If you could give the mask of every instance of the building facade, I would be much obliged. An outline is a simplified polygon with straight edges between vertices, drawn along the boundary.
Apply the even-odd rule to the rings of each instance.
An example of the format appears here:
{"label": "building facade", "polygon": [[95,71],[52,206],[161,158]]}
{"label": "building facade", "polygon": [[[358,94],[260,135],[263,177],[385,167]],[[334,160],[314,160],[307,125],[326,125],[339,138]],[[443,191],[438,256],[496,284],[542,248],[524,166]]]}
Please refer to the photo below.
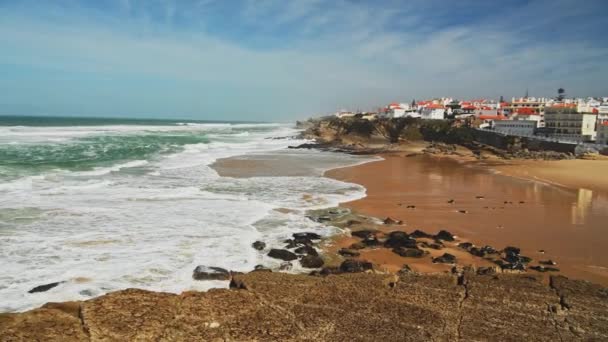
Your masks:
{"label": "building facade", "polygon": [[545,114],[545,123],[547,130],[547,134],[551,137],[559,139],[582,142],[595,140],[596,134],[596,129],[597,115],[593,114],[579,113],[557,110],[548,110]]}
{"label": "building facade", "polygon": [[497,120],[493,122],[493,129],[498,132],[509,135],[522,136],[530,136],[534,135],[535,131],[538,127],[538,121],[534,120]]}
{"label": "building facade", "polygon": [[608,144],[608,122],[603,122],[599,124],[598,123],[597,132],[596,143],[603,144]]}

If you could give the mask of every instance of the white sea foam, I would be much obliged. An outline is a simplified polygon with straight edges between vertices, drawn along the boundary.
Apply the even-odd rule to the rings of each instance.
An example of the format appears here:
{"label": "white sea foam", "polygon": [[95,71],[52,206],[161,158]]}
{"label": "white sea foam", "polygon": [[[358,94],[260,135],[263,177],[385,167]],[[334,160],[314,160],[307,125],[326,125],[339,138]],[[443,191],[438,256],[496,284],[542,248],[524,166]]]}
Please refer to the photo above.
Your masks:
{"label": "white sea foam", "polygon": [[[192,280],[192,270],[198,265],[218,266],[237,271],[249,271],[258,263],[275,266],[279,263],[251,248],[252,241],[261,240],[277,247],[294,232],[313,230],[321,234],[331,234],[334,230],[305,218],[305,210],[330,206],[365,196],[365,189],[360,186],[320,177],[321,172],[311,172],[311,176],[234,178],[221,177],[209,166],[218,159],[252,153],[281,153],[286,147],[303,141],[270,138],[294,135],[295,131],[284,125],[188,125],[181,126],[133,126],[13,128],[11,140],[18,136],[20,143],[29,143],[40,138],[74,139],[93,135],[134,133],[146,130],[203,130],[214,135],[210,142],[191,144],[172,154],[153,156],[145,160],[122,161],[115,164],[86,171],[54,169],[0,183],[0,299],[0,311],[23,311],[50,301],[82,300],[117,290],[131,287],[176,292],[226,286],[225,282],[202,282]],[[330,159],[335,166],[362,162],[372,159],[309,151],[295,151],[289,154],[296,158],[306,158],[313,170],[325,170]],[[64,282],[47,292],[31,294],[26,292],[34,287],[56,281]],[[282,213],[273,209],[290,208],[294,212]],[[324,161],[317,168],[314,160]]]}

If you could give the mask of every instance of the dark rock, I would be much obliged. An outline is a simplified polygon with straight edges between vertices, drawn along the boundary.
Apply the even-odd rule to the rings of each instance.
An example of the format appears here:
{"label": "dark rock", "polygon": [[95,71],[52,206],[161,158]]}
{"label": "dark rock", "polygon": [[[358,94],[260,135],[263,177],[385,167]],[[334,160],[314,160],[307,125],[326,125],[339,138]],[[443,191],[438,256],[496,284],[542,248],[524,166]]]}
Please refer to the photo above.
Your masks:
{"label": "dark rock", "polygon": [[506,254],[510,254],[519,255],[521,251],[520,248],[510,246],[503,248],[503,252]]}
{"label": "dark rock", "polygon": [[545,272],[557,272],[561,271],[557,268],[548,266],[537,265],[539,266],[532,266],[529,268],[538,272],[544,273]]}
{"label": "dark rock", "polygon": [[415,248],[416,246],[416,240],[410,238],[408,234],[404,232],[400,231],[394,231],[388,234],[388,238],[383,245],[388,248],[402,247],[406,247]]}
{"label": "dark rock", "polygon": [[436,243],[432,243],[428,244],[428,247],[434,249],[439,250],[443,248],[443,244],[435,242]]}
{"label": "dark rock", "polygon": [[351,249],[343,248],[338,251],[338,253],[341,255],[347,257],[356,257],[360,255],[360,253],[355,250]]}
{"label": "dark rock", "polygon": [[416,248],[397,247],[392,249],[393,252],[403,257],[409,257],[418,258],[422,257],[426,254],[423,250]]}
{"label": "dark rock", "polygon": [[456,203],[455,202],[455,200],[453,199],[451,199],[446,202],[450,204]]}
{"label": "dark rock", "polygon": [[468,251],[469,250],[473,247],[473,244],[469,242],[462,242],[464,243],[460,243],[459,242],[458,247],[464,249]]}
{"label": "dark rock", "polygon": [[498,251],[493,248],[492,246],[487,245],[483,247],[482,246],[481,251],[483,251],[486,255],[491,254],[498,254]]}
{"label": "dark rock", "polygon": [[439,263],[454,264],[456,261],[456,257],[453,255],[448,253],[444,253],[443,255],[439,257],[433,258],[432,262],[435,263]]}
{"label": "dark rock", "polygon": [[410,234],[410,237],[415,238],[433,238],[433,235],[432,235],[420,230],[416,230]]}
{"label": "dark rock", "polygon": [[325,267],[318,271],[320,276],[321,275],[324,276],[328,275],[333,274],[338,274],[342,273],[341,269],[338,267]]}
{"label": "dark rock", "polygon": [[467,214],[469,212],[466,210],[458,210],[458,212],[463,214]]}
{"label": "dark rock", "polygon": [[308,255],[299,260],[302,267],[309,268],[318,268],[322,267],[324,263],[323,259],[318,256],[314,255]]}
{"label": "dark rock", "polygon": [[306,237],[294,237],[293,241],[294,241],[295,244],[300,245],[312,246],[313,245],[313,241],[310,238]]}
{"label": "dark rock", "polygon": [[391,225],[396,224],[394,225],[399,225],[403,223],[403,221],[399,220],[392,219],[391,217],[388,217],[382,222],[387,225]]}
{"label": "dark rock", "polygon": [[355,231],[351,232],[351,236],[357,237],[363,239],[370,238],[368,237],[375,236],[377,233],[377,231],[373,230],[357,230],[359,231]]}
{"label": "dark rock", "polygon": [[286,261],[289,261],[297,259],[297,255],[287,250],[283,249],[271,249],[269,253],[268,254],[269,257]]}
{"label": "dark rock", "polygon": [[442,230],[434,236],[438,240],[450,241],[454,241],[454,236],[449,232],[445,230]]}
{"label": "dark rock", "polygon": [[405,208],[410,209],[414,209],[417,207],[414,205],[409,205]]}
{"label": "dark rock", "polygon": [[318,254],[317,250],[313,247],[309,246],[303,246],[296,248],[293,252],[297,254],[301,254],[317,256]]}
{"label": "dark rock", "polygon": [[254,241],[256,242],[252,243],[252,247],[257,250],[261,250],[260,251],[266,248],[266,243],[265,243],[261,241]]}
{"label": "dark rock", "polygon": [[272,270],[260,264],[255,266],[253,272],[272,272]]}
{"label": "dark rock", "polygon": [[482,196],[476,196],[476,199],[483,199],[486,197]]}
{"label": "dark rock", "polygon": [[365,261],[356,260],[348,259],[350,260],[345,260],[340,266],[340,270],[341,272],[350,273],[354,273],[363,272],[367,270],[371,270],[373,267],[372,263]]}
{"label": "dark rock", "polygon": [[552,266],[557,265],[557,263],[551,260],[545,260],[543,261],[539,261],[539,264],[543,265],[547,265]]}
{"label": "dark rock", "polygon": [[480,257],[484,257],[486,254],[482,249],[475,247],[473,247],[469,249],[469,253],[475,256]]}
{"label": "dark rock", "polygon": [[58,282],[55,282],[47,284],[37,286],[28,291],[28,293],[32,293],[45,292],[57,286],[62,283],[65,283],[62,281]]}
{"label": "dark rock", "polygon": [[367,247],[364,243],[360,242],[357,242],[350,245],[349,248],[350,249],[358,250],[363,249]]}
{"label": "dark rock", "polygon": [[519,263],[520,262],[510,263],[506,262],[502,260],[496,260],[494,261],[502,270],[509,271],[525,271],[526,267],[525,264]]}
{"label": "dark rock", "polygon": [[331,218],[327,216],[321,216],[316,219],[316,221],[320,223],[325,222],[331,221]]}
{"label": "dark rock", "polygon": [[310,232],[304,232],[302,233],[296,233],[292,234],[293,238],[296,239],[300,239],[317,240],[321,239],[321,236],[318,234]]}
{"label": "dark rock", "polygon": [[194,269],[192,277],[196,280],[229,280],[231,276],[229,271],[225,269],[217,267],[211,267],[200,265]]}
{"label": "dark rock", "polygon": [[288,271],[292,269],[293,268],[293,264],[290,262],[284,262],[280,264],[279,269],[281,271]]}
{"label": "dark rock", "polygon": [[378,239],[374,236],[371,236],[361,241],[362,243],[368,247],[371,247],[380,245],[380,243]]}

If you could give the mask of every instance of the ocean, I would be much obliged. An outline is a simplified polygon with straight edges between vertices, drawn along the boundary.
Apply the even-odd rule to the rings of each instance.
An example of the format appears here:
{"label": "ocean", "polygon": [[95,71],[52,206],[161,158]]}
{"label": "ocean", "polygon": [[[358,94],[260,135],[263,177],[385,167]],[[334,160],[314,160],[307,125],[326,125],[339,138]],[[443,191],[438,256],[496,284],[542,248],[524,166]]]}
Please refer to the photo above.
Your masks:
{"label": "ocean", "polygon": [[[217,266],[236,271],[250,271],[257,263],[276,268],[280,263],[251,248],[251,243],[260,240],[277,247],[294,232],[313,231],[327,236],[337,230],[305,218],[306,210],[330,207],[365,196],[364,187],[322,177],[325,170],[370,161],[368,157],[286,148],[306,141],[296,138],[298,132],[293,125],[266,123],[233,123],[162,120],[0,117],[0,290],[0,312],[24,311],[49,302],[84,300],[124,288],[137,288],[178,293],[187,290],[205,290],[212,287],[226,287],[226,282],[194,281],[191,273],[197,265]],[[302,172],[290,175],[279,170],[251,177],[221,177],[212,166],[219,159],[240,156],[255,159],[257,155],[286,161],[290,166],[301,165]],[[27,293],[32,287],[53,282],[63,282],[47,292]],[[301,271],[296,264],[292,272]]]}

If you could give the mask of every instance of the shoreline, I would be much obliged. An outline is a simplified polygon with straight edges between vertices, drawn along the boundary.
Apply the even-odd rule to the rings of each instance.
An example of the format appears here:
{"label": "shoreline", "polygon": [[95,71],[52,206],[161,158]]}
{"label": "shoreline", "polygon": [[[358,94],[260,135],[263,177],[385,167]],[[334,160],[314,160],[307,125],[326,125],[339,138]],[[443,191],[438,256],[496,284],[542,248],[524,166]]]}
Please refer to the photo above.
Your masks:
{"label": "shoreline", "polygon": [[[419,208],[409,210],[401,210],[420,202],[419,189],[410,194],[399,184],[384,185],[372,176],[405,171],[389,160],[402,159],[417,163],[416,159],[426,158],[443,163],[453,163],[454,167],[474,172],[484,172],[492,177],[503,178],[503,182],[522,182],[536,186],[559,189],[568,192],[578,191],[584,193],[588,193],[577,181],[577,177],[567,180],[567,172],[581,164],[600,166],[600,173],[604,170],[608,170],[608,163],[604,160],[537,161],[515,160],[481,160],[461,155],[440,155],[420,156],[421,144],[405,145],[398,151],[376,155],[384,159],[361,165],[338,168],[325,172],[323,176],[343,181],[359,184],[366,188],[366,198],[340,204],[340,207],[351,209],[355,213],[383,219],[387,217],[405,221],[405,225],[388,226],[356,227],[352,229],[373,228],[385,234],[393,230],[410,232],[416,228],[434,234],[440,229],[434,216],[445,216],[450,214],[438,213],[432,204],[426,203],[428,208]],[[456,256],[459,266],[491,267],[496,265],[483,258],[472,256],[456,244],[445,243],[439,252],[432,249],[422,248],[430,255],[423,260],[411,258],[403,258],[387,249],[375,249],[365,250],[355,259],[364,259],[378,265],[381,270],[396,272],[406,264],[414,271],[423,273],[448,272],[449,268],[444,265],[433,264],[429,257],[436,257],[445,252]],[[587,280],[604,285],[608,285],[608,266],[589,264],[589,260],[574,260],[569,254],[567,259],[560,256],[560,252],[556,246],[545,253],[543,247],[531,248],[534,244],[520,242],[525,253],[535,261],[556,260],[560,272],[548,272],[543,274],[562,274],[575,279]],[[498,233],[489,240],[478,234],[475,229],[471,230],[464,228],[465,224],[457,224],[451,227],[447,224],[444,228],[458,236],[458,242],[470,242],[481,246],[489,244],[498,250],[511,245],[519,246],[516,239],[501,240]],[[566,180],[559,183],[554,179],[541,179],[532,177],[547,167],[548,163],[561,165],[566,164],[559,176]],[[347,248],[358,240],[346,234],[333,237],[331,243],[324,249],[329,253],[337,253],[340,248]],[[602,183],[593,188],[594,196],[604,196],[608,192]],[[399,197],[409,203],[387,203],[391,200],[381,199],[382,195],[395,199]],[[425,209],[429,210],[427,219],[432,224],[425,225],[425,218],[419,213]],[[452,220],[459,222],[462,218],[455,215]],[[531,270],[526,273],[539,274]],[[539,212],[537,216],[546,215]],[[532,235],[529,240],[535,240]]]}

